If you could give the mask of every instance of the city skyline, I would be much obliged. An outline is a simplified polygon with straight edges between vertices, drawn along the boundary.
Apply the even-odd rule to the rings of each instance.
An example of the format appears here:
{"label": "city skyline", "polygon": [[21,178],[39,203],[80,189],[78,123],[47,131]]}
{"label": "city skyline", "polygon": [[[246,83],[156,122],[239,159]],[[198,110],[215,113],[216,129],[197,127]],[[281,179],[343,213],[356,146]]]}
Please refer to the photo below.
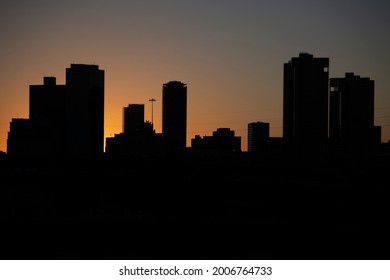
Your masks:
{"label": "city skyline", "polygon": [[[7,150],[12,149],[12,155],[29,155],[32,150],[34,155],[42,149],[42,155],[69,153],[74,155],[101,154],[106,151],[107,141],[115,142],[117,155],[119,141],[123,141],[122,137],[148,137],[142,141],[149,141],[152,134],[163,136],[166,151],[182,150],[186,148],[200,147],[201,136],[197,134],[191,140],[191,145],[185,145],[187,134],[187,84],[174,80],[162,84],[162,115],[163,125],[162,133],[157,133],[150,120],[145,120],[145,104],[130,104],[123,108],[122,125],[122,132],[112,137],[104,137],[104,83],[105,69],[99,69],[99,65],[72,64],[66,70],[66,85],[58,85],[56,77],[44,76],[42,85],[30,85],[29,98],[29,118],[12,118],[7,141]],[[361,78],[353,73],[345,73],[346,78],[356,77],[360,82],[347,86],[337,84],[345,78],[329,78],[329,58],[324,57],[318,58],[309,53],[304,52],[284,63],[283,84],[283,137],[270,137],[283,139],[286,150],[305,158],[326,158],[329,151],[327,145],[348,139],[348,144],[345,149],[354,144],[353,150],[370,149],[382,142],[382,127],[374,125],[375,82],[368,77]],[[265,134],[269,136],[269,123],[257,122],[248,123],[247,138],[247,152],[253,152],[253,139]],[[241,151],[241,136],[237,136],[240,140],[233,150]],[[262,123],[267,125],[266,132],[255,127]],[[230,127],[218,127],[217,131],[230,130]],[[355,132],[346,138],[345,129]],[[268,140],[261,145],[269,146]],[[343,135],[336,136],[339,129]],[[255,136],[254,131],[261,134]],[[204,135],[205,139],[211,137]]]}
{"label": "city skyline", "polygon": [[256,1],[245,1],[238,3],[232,1],[184,3],[173,1],[152,4],[134,0],[129,3],[117,1],[111,3],[97,2],[92,7],[85,2],[49,3],[42,1],[35,3],[26,2],[19,6],[12,2],[5,3],[0,15],[3,42],[0,48],[4,56],[0,79],[0,151],[6,151],[6,139],[12,117],[26,118],[28,114],[28,87],[39,83],[43,76],[56,76],[58,84],[65,84],[63,69],[71,63],[97,64],[106,71],[105,128],[104,139],[120,132],[122,128],[122,107],[130,103],[145,103],[145,118],[150,121],[151,105],[148,100],[154,97],[154,122],[156,131],[161,133],[162,111],[161,83],[172,80],[179,80],[188,84],[188,106],[187,147],[195,135],[208,136],[219,127],[229,127],[242,137],[241,147],[244,152],[247,148],[247,123],[259,121],[270,123],[270,137],[282,136],[283,63],[305,50],[317,57],[329,57],[329,78],[344,77],[345,73],[350,72],[375,80],[375,125],[382,126],[382,141],[387,142],[390,137],[389,117],[387,113],[390,107],[389,94],[390,90],[387,75],[390,71],[388,50],[390,42],[385,29],[390,24],[386,13],[390,10],[387,2],[352,1],[334,2],[312,1],[264,3]]}
{"label": "city skyline", "polygon": [[[0,153],[0,173],[5,183],[0,190],[0,220],[3,226],[5,244],[0,251],[4,259],[101,259],[105,260],[160,259],[354,259],[389,259],[390,247],[386,222],[390,213],[388,205],[389,190],[385,185],[390,167],[390,72],[389,1],[262,0],[164,1],[124,0],[14,1],[4,0],[0,12],[0,62],[0,151],[10,142],[14,153]],[[6,140],[11,129],[11,141]]]}
{"label": "city skyline", "polygon": [[[104,146],[104,82],[105,71],[97,65],[71,64],[71,68],[66,68],[66,85],[57,85],[55,77],[43,77],[43,85],[30,85],[29,118],[12,118],[7,141],[8,154],[12,157],[61,158],[72,158],[81,156],[94,157],[101,157],[104,153],[110,157],[132,156],[136,158],[155,158],[176,159],[183,158],[186,148],[206,154],[217,152],[218,156],[241,152],[241,136],[236,136],[235,131],[228,128],[219,128],[210,136],[194,135],[190,147],[186,147],[187,127],[187,85],[179,81],[170,81],[162,85],[163,109],[163,133],[157,133],[150,121],[145,121],[145,104],[130,104],[123,108],[122,132],[106,139]],[[374,126],[375,81],[346,72],[345,78],[329,78],[329,58],[319,58],[307,53],[300,53],[298,57],[293,57],[284,65],[283,82],[283,137],[269,137],[269,123],[253,122],[248,124],[248,152],[255,158],[265,160],[276,156],[306,162],[321,162],[337,159],[352,159],[363,160],[382,153],[381,136],[382,126]]]}

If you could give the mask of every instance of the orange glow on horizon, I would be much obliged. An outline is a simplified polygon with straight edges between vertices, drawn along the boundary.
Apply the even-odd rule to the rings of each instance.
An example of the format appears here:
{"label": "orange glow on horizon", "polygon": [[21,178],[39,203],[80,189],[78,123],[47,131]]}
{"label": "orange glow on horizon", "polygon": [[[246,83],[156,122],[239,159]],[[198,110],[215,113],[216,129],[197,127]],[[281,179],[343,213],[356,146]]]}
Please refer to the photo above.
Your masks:
{"label": "orange glow on horizon", "polygon": [[388,26],[387,1],[357,3],[352,10],[349,4],[341,3],[336,14],[333,5],[321,1],[307,2],[304,7],[291,1],[285,1],[284,6],[274,2],[250,1],[239,2],[225,1],[223,10],[220,2],[204,1],[189,3],[181,1],[158,2],[151,4],[144,1],[128,1],[100,2],[91,7],[90,3],[70,0],[48,4],[44,1],[23,3],[23,8],[15,2],[9,1],[1,8],[0,24],[2,63],[0,71],[0,151],[6,151],[7,135],[12,118],[29,118],[29,85],[41,85],[45,76],[55,76],[58,84],[65,84],[65,69],[73,63],[94,64],[105,71],[105,119],[104,136],[109,137],[122,132],[122,109],[129,104],[145,104],[145,120],[151,120],[151,108],[150,99],[154,97],[154,125],[156,132],[161,133],[162,85],[168,81],[177,80],[187,84],[187,146],[191,147],[191,139],[196,135],[205,136],[220,128],[231,128],[241,139],[241,147],[243,151],[247,150],[247,123],[261,121],[270,123],[270,136],[282,137],[283,77],[283,64],[304,50],[317,57],[329,57],[329,77],[343,77],[346,72],[352,72],[363,77],[369,77],[375,81],[375,125],[382,125],[382,142],[390,141],[390,119],[387,113],[390,105],[388,76],[390,64],[386,60],[390,43],[384,26]]}

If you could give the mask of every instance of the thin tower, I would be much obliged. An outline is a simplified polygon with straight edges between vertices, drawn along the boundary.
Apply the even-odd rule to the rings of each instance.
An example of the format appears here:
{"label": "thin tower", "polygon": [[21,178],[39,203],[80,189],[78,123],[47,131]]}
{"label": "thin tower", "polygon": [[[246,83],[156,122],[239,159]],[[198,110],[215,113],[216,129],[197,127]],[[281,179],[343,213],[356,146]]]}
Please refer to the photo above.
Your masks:
{"label": "thin tower", "polygon": [[152,98],[153,99],[148,100],[150,101],[152,105],[151,118],[152,128],[154,124],[153,121],[153,102],[157,101],[156,100]]}

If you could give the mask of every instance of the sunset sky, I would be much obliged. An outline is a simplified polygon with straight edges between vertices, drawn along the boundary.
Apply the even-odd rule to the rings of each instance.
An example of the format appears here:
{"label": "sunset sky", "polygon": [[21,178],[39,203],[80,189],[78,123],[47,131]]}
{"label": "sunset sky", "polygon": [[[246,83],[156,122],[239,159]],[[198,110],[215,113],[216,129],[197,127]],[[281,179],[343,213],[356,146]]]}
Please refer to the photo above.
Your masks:
{"label": "sunset sky", "polygon": [[194,135],[210,135],[218,128],[227,127],[233,129],[237,136],[242,136],[242,149],[247,151],[247,124],[256,121],[270,122],[271,136],[282,136],[283,64],[303,52],[311,53],[316,57],[328,57],[330,61],[329,72],[331,77],[344,77],[345,72],[352,72],[363,77],[369,77],[375,81],[375,125],[382,125],[382,141],[387,142],[390,138],[390,0],[277,0],[273,1],[253,0],[168,0],[52,1],[4,0],[0,6],[0,151],[6,151],[7,135],[12,118],[28,118],[29,85],[42,85],[44,76],[56,76],[58,84],[65,84],[65,70],[72,63],[95,64],[105,71],[105,137],[122,132],[122,109],[129,104],[145,104],[145,120],[151,120],[151,104],[148,100],[154,97],[154,120],[156,131],[161,132],[162,84],[176,79],[188,85],[187,118],[187,147]]}

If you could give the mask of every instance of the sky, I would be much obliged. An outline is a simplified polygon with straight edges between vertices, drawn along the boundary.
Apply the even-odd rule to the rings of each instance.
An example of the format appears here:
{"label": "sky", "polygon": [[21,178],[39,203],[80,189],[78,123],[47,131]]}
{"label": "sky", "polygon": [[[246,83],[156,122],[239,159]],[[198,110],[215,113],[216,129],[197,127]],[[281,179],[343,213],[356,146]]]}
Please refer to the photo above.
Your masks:
{"label": "sky", "polygon": [[375,125],[382,125],[382,142],[390,141],[390,0],[276,0],[272,1],[254,0],[131,0],[89,1],[5,0],[0,4],[0,151],[6,151],[7,135],[12,118],[29,118],[29,85],[42,85],[44,76],[55,76],[58,84],[65,84],[65,70],[73,63],[94,64],[105,71],[105,138],[121,132],[123,108],[130,104],[145,104],[145,120],[151,120],[152,110],[151,97],[156,100],[153,104],[153,119],[156,132],[161,132],[162,96],[162,84],[175,80],[187,84],[187,146],[191,146],[191,140],[196,135],[205,136],[220,128],[231,128],[241,139],[242,150],[247,150],[247,125],[251,122],[261,121],[270,123],[270,136],[282,137],[283,65],[301,52],[307,52],[316,57],[329,57],[329,77],[344,77],[346,72],[352,72],[363,77],[368,77],[375,81]]}

